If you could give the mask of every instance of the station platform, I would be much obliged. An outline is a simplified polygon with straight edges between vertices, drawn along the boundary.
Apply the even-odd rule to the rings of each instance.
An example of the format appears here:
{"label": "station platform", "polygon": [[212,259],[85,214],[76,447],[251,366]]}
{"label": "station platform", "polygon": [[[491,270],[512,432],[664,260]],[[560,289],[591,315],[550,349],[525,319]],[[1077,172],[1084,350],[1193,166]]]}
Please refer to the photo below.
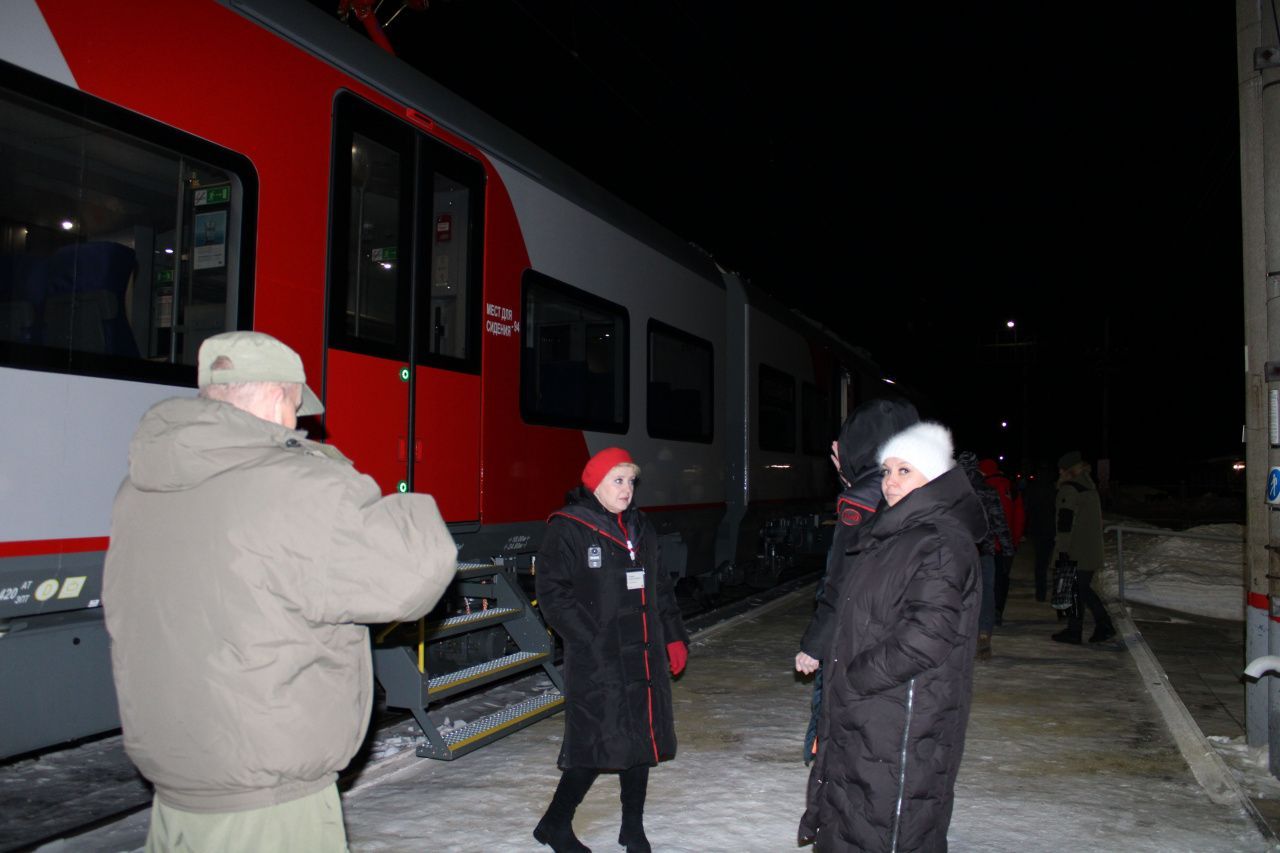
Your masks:
{"label": "station platform", "polygon": [[[1147,645],[1152,616],[1112,605],[1121,634],[1116,642],[1072,647],[1049,640],[1060,627],[1054,610],[1032,598],[1029,575],[1016,566],[1003,626],[996,630],[993,659],[976,665],[973,706],[948,843],[953,851],[1257,851],[1278,849],[1258,810],[1233,783],[1158,661],[1161,646],[1180,655],[1171,671],[1219,682],[1240,667],[1220,645],[1191,638]],[[645,823],[655,851],[796,851],[796,836],[808,773],[800,755],[811,686],[792,670],[796,645],[812,610],[812,584],[695,633],[687,671],[674,685],[679,756],[651,772]],[[370,762],[342,795],[352,851],[545,851],[529,835],[554,789],[563,716],[555,716],[451,763],[417,758],[407,737],[405,747]],[[617,779],[602,776],[578,812],[574,825],[582,841],[596,851],[618,850]],[[126,850],[140,848],[146,827],[145,811],[117,824],[40,850]],[[1222,714],[1233,693],[1224,687],[1215,713]],[[1214,701],[1197,702],[1206,715]]]}

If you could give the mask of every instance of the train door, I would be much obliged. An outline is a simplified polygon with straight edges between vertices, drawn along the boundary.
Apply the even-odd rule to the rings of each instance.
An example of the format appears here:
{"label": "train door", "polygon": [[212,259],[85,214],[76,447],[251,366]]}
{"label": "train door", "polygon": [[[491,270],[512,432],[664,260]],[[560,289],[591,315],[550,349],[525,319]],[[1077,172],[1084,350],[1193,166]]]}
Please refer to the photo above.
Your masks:
{"label": "train door", "polygon": [[480,371],[477,333],[481,275],[484,170],[479,163],[446,146],[411,125],[345,92],[336,100],[325,390],[325,435],[386,491],[433,493],[447,521],[478,520],[480,485]]}

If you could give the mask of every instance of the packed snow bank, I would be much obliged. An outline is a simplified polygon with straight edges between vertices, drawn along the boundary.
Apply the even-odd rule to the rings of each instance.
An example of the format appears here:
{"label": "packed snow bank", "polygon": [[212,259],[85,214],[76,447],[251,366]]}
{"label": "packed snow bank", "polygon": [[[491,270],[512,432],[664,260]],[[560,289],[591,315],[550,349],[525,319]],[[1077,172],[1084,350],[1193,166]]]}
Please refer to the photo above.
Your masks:
{"label": "packed snow bank", "polygon": [[[1108,520],[1107,525],[1122,524],[1127,528],[1143,527],[1151,533],[1137,533],[1127,529],[1123,534],[1124,600],[1212,618],[1243,621],[1245,600],[1243,548],[1244,526],[1239,524],[1212,524],[1176,531],[1119,520]],[[1108,532],[1105,537],[1107,561],[1099,591],[1107,598],[1118,598],[1117,532]],[[1186,537],[1182,534],[1218,537],[1213,540]]]}

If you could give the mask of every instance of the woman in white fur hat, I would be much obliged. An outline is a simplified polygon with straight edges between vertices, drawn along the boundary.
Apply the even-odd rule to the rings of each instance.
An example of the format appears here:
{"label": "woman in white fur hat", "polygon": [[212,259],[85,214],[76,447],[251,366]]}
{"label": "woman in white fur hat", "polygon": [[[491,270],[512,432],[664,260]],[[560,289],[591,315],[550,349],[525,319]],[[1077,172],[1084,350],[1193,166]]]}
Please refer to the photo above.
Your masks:
{"label": "woman in white fur hat", "polygon": [[818,750],[809,781],[807,809],[800,827],[801,841],[813,840],[818,851],[870,850],[945,851],[955,781],[962,754],[970,701],[980,595],[980,570],[975,542],[987,531],[982,509],[963,472],[956,469],[950,432],[938,423],[921,422],[893,436],[877,453],[883,474],[882,491],[888,505],[855,544],[836,606],[837,620],[818,730]]}

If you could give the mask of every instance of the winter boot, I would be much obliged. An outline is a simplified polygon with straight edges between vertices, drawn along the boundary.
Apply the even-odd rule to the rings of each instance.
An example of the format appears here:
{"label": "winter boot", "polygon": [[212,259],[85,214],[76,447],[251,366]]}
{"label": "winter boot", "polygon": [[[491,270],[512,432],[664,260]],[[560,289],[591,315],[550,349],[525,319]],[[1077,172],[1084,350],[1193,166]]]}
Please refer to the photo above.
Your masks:
{"label": "winter boot", "polygon": [[596,771],[582,768],[571,768],[563,772],[552,800],[545,813],[533,831],[533,836],[539,843],[550,846],[555,853],[591,853],[589,848],[581,843],[574,833],[572,827],[572,819],[577,808],[597,776]]}
{"label": "winter boot", "polygon": [[626,848],[627,853],[651,853],[651,847],[643,829],[643,811],[647,790],[647,783],[649,767],[645,765],[639,765],[620,772],[622,815],[622,823],[618,839],[618,843]]}
{"label": "winter boot", "polygon": [[1116,631],[1113,623],[1108,618],[1107,622],[1096,625],[1095,630],[1089,638],[1088,642],[1092,644],[1105,642],[1116,636]]}
{"label": "winter boot", "polygon": [[1055,641],[1077,645],[1082,643],[1082,628],[1078,625],[1069,624],[1067,628],[1050,636]]}

